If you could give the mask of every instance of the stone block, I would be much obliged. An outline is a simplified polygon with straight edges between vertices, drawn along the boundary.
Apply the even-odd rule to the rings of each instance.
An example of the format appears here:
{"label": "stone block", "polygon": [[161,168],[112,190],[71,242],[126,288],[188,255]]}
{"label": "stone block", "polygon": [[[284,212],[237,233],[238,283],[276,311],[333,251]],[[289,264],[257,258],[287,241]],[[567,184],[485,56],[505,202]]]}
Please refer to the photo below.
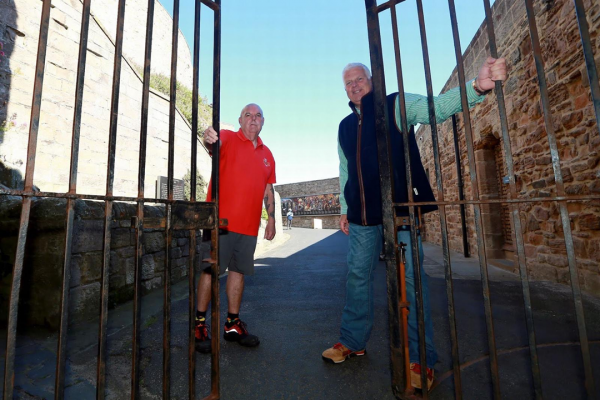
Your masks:
{"label": "stone block", "polygon": [[118,228],[112,230],[111,235],[111,249],[117,249],[130,246],[135,244],[135,235],[134,230],[126,228]]}
{"label": "stone block", "polygon": [[163,286],[162,283],[162,277],[156,277],[142,282],[143,293],[147,293],[160,288]]}
{"label": "stone block", "polygon": [[546,264],[555,267],[563,268],[568,266],[568,261],[566,255],[544,254],[538,254],[538,259],[539,263]]}
{"label": "stone block", "polygon": [[183,257],[175,260],[174,259],[174,263],[176,267],[183,267],[187,265],[188,265],[189,259],[190,258]]}
{"label": "stone block", "polygon": [[155,266],[155,271],[157,272],[164,271],[166,258],[165,255],[165,250],[154,254]]}
{"label": "stone block", "polygon": [[74,270],[78,271],[82,284],[88,284],[99,280],[101,276],[103,253],[101,252],[92,252],[88,253],[84,253],[71,256],[71,265],[72,271]]}
{"label": "stone block", "polygon": [[134,283],[135,273],[135,259],[133,258],[129,258],[125,259],[120,260],[120,269],[125,276],[125,284],[130,285]]}
{"label": "stone block", "polygon": [[103,246],[104,226],[104,222],[96,220],[81,220],[77,221],[74,221],[74,230],[72,248],[72,253],[80,253],[96,251],[101,251]]}
{"label": "stone block", "polygon": [[181,247],[171,248],[171,253],[170,255],[171,259],[177,259],[182,257],[183,253]]}
{"label": "stone block", "polygon": [[165,246],[164,234],[161,232],[148,232],[143,235],[143,240],[145,248],[145,253],[155,253],[164,250]]}
{"label": "stone block", "polygon": [[593,272],[584,270],[579,272],[581,277],[583,278],[582,286],[584,290],[596,296],[600,295],[600,276],[597,272]]}
{"label": "stone block", "polygon": [[531,280],[546,280],[554,282],[557,282],[558,278],[556,268],[552,266],[545,263],[532,263],[529,268],[529,276]]}
{"label": "stone block", "polygon": [[130,247],[126,247],[118,249],[116,252],[119,257],[124,258],[134,257],[135,255],[135,246],[128,246]]}
{"label": "stone block", "polygon": [[185,257],[189,257],[190,253],[190,247],[189,243],[186,243],[182,248],[181,246],[182,252],[182,256]]}
{"label": "stone block", "polygon": [[154,276],[155,270],[155,263],[154,256],[150,254],[149,254],[142,256],[142,280],[146,280],[151,278]]}
{"label": "stone block", "polygon": [[69,311],[70,315],[69,322],[74,323],[97,318],[99,314],[100,294],[101,285],[98,281],[97,282],[71,289],[70,294]]}
{"label": "stone block", "polygon": [[600,230],[600,215],[592,214],[581,214],[578,219],[578,225],[580,230]]}

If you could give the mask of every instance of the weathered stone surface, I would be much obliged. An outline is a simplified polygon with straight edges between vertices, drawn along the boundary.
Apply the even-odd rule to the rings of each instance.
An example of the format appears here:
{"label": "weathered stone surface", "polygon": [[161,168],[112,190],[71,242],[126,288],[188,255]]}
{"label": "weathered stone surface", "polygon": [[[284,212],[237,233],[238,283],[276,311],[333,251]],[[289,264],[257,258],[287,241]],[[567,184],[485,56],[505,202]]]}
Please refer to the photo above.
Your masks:
{"label": "weathered stone surface", "polygon": [[78,221],[74,221],[74,230],[72,248],[72,253],[79,253],[95,251],[101,251],[103,247],[104,221],[100,220],[80,220]]}
{"label": "weathered stone surface", "polygon": [[71,257],[71,269],[78,271],[79,276],[82,284],[87,284],[99,280],[101,276],[102,260],[102,252],[88,252],[90,253],[77,254]]}
{"label": "weathered stone surface", "polygon": [[[574,18],[573,2],[566,0],[555,0],[550,2],[538,1],[534,5],[545,4],[536,14],[540,31],[545,33],[540,37],[548,80],[553,129],[556,135],[558,155],[566,196],[600,194],[600,176],[598,151],[600,144],[585,68],[585,62],[580,50],[580,37]],[[554,174],[547,132],[543,118],[535,65],[529,37],[525,7],[517,0],[497,0],[492,7],[499,53],[507,57],[509,64],[508,81],[504,83],[511,149],[518,197],[523,199],[541,197],[551,198],[559,194]],[[559,211],[553,202],[520,204],[528,266],[538,277],[566,283],[569,275],[564,273],[566,260],[563,229]],[[501,141],[493,141],[499,123],[495,96],[489,96],[470,111],[480,194],[483,199],[508,198],[509,187],[496,184],[508,172]],[[581,266],[599,262],[600,250],[595,241],[600,240],[600,204],[590,205],[583,202],[568,202],[576,257]],[[452,139],[452,124],[445,122],[438,125],[438,133],[445,199],[457,198],[456,171],[454,146],[446,146]],[[508,220],[507,207],[497,211],[499,218],[494,220],[491,212],[484,216],[485,244],[495,245],[498,241],[498,233],[502,235],[502,249],[510,248],[510,229],[502,222]],[[488,46],[486,35],[477,35],[465,51],[465,73],[468,79],[474,76],[487,54],[479,50]],[[434,171],[434,165],[430,127],[421,124],[416,136],[426,171]],[[465,198],[472,191],[468,177],[469,163],[466,153],[464,121],[459,116],[458,121],[460,159],[465,185]],[[439,212],[425,215],[425,235],[427,240],[440,244]],[[468,243],[474,254],[477,250],[474,221],[468,210]],[[449,227],[448,232],[451,249],[461,251],[460,232]],[[445,92],[459,83],[455,71],[441,91]],[[450,206],[446,210],[447,221],[459,221],[457,210]],[[600,31],[600,18],[588,19],[591,33]],[[598,0],[587,1],[587,10],[599,10]],[[515,255],[506,250],[506,259]],[[597,42],[595,33],[591,42]]]}
{"label": "weathered stone surface", "polygon": [[142,280],[146,280],[154,276],[155,268],[155,264],[154,257],[150,254],[148,254],[142,257]]}
{"label": "weathered stone surface", "polygon": [[111,233],[111,248],[116,249],[130,246],[135,244],[135,233],[133,229],[125,228],[120,228],[116,229],[113,229]]}
{"label": "weathered stone surface", "polygon": [[165,241],[163,232],[148,232],[143,235],[144,246],[146,253],[154,253],[163,250],[165,246]]}
{"label": "weathered stone surface", "polygon": [[70,300],[69,304],[70,308],[70,322],[73,323],[88,319],[92,315],[99,315],[100,295],[101,284],[98,282],[97,282],[71,289],[70,294]]}

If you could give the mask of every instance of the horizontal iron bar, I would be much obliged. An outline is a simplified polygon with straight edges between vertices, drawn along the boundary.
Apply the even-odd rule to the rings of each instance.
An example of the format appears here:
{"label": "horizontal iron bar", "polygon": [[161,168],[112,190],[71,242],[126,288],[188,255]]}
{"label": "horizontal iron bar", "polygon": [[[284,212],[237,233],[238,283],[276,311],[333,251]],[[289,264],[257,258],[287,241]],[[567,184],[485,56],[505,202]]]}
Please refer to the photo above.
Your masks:
{"label": "horizontal iron bar", "polygon": [[219,11],[220,7],[220,5],[210,0],[200,0],[200,2],[208,7],[214,11]]}
{"label": "horizontal iron bar", "polygon": [[[141,201],[145,203],[178,204],[197,204],[195,202],[184,200],[174,200],[150,198],[144,198],[120,196],[113,196],[82,194],[57,193],[53,192],[27,192],[19,190],[8,189],[0,193],[0,196],[16,196],[29,197],[52,198],[78,199],[87,200],[97,200],[135,202]],[[473,200],[467,200],[424,202],[393,203],[394,206],[418,206],[431,205],[492,204],[502,204],[521,203],[565,201],[570,202],[593,201],[600,200],[600,195],[573,195],[571,196],[541,197],[522,199],[505,199]],[[214,202],[202,202],[206,204],[214,205]]]}
{"label": "horizontal iron bar", "polygon": [[519,199],[500,199],[478,200],[435,201],[429,202],[417,202],[393,203],[394,206],[413,206],[436,205],[442,205],[446,206],[451,205],[459,205],[466,204],[470,205],[489,204],[505,204],[526,203],[539,202],[539,203],[560,201],[573,202],[578,202],[600,200],[600,195],[578,195],[576,196],[565,196]]}
{"label": "horizontal iron bar", "polygon": [[388,9],[396,5],[405,1],[406,0],[391,0],[378,6],[377,7],[376,12],[379,13]]}
{"label": "horizontal iron bar", "polygon": [[[116,196],[97,195],[87,194],[55,193],[57,192],[37,192],[9,189],[0,192],[0,196],[18,196],[27,197],[50,198],[60,198],[71,199],[92,200],[113,201],[134,202],[155,203],[168,204],[196,204],[196,202],[184,200],[174,200],[138,197]],[[203,202],[206,204],[214,204],[214,202]]]}

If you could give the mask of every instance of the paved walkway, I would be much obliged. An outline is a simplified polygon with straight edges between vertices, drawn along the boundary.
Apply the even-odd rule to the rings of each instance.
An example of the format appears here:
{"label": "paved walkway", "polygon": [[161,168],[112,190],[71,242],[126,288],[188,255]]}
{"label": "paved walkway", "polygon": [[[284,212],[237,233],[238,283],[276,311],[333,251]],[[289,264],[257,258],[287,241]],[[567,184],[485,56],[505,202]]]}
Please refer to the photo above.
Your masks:
{"label": "paved walkway", "polygon": [[[375,324],[366,356],[336,366],[321,361],[321,352],[337,341],[341,311],[344,304],[347,239],[340,231],[296,229],[282,231],[290,236],[284,244],[261,255],[256,262],[256,275],[248,278],[241,313],[251,332],[261,337],[261,345],[251,350],[222,340],[221,363],[221,391],[223,399],[393,399],[390,382],[385,271],[383,262],[375,275]],[[546,399],[584,399],[582,362],[572,301],[568,287],[535,281],[531,286],[544,395]],[[490,266],[491,291],[502,396],[506,399],[525,399],[533,397],[520,282],[518,276]],[[463,384],[463,399],[492,399],[487,351],[487,340],[478,262],[453,253],[454,288]],[[16,399],[53,399],[56,334],[37,332],[18,336],[15,385]],[[427,244],[425,265],[429,278],[436,345],[441,358],[435,369],[441,383],[431,394],[432,399],[453,399],[449,333],[444,273],[440,248]],[[160,398],[162,383],[162,295],[160,291],[144,297],[142,305],[143,325],[141,344],[141,398]],[[65,399],[95,398],[97,321],[70,330]],[[129,398],[131,349],[131,304],[110,311],[107,377],[107,399]],[[187,399],[187,284],[174,284],[172,296],[172,398]],[[584,303],[597,386],[600,386],[600,300],[585,296]],[[210,375],[210,357],[199,354],[197,358],[197,394],[200,399],[208,392]],[[220,300],[225,311],[226,299],[223,292]]]}

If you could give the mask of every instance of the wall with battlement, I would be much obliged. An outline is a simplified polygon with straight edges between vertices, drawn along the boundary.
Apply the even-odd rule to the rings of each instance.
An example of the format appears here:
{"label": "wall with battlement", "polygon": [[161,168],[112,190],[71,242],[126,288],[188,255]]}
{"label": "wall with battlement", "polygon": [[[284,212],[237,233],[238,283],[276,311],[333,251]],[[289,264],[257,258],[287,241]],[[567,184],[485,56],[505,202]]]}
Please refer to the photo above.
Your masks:
{"label": "wall with battlement", "polygon": [[[68,184],[75,90],[82,6],[79,0],[56,0],[52,3],[42,100],[34,184],[43,191],[67,192]],[[13,187],[22,186],[25,167],[42,1],[36,0],[20,0],[0,5],[0,36],[7,58],[0,63],[0,118],[7,121],[0,132],[0,183]],[[108,0],[100,2],[92,2],[92,17],[90,22],[82,116],[77,191],[86,194],[105,194],[106,186],[111,95],[114,61],[117,0]],[[135,64],[143,66],[147,1],[131,0],[126,2],[123,58],[121,72],[114,189],[115,195],[137,196],[142,87],[142,78],[136,71]],[[146,197],[154,197],[157,175],[167,176],[169,116],[169,98],[153,90],[150,97],[145,182]],[[155,7],[152,59],[152,72],[170,75],[170,62],[172,18],[157,0]],[[174,177],[181,179],[190,168],[192,134],[190,125],[177,110],[175,125],[175,154]],[[192,87],[191,56],[187,44],[180,31],[178,51],[178,80],[187,87]],[[197,162],[200,173],[208,180],[211,162],[208,153],[199,141]]]}

